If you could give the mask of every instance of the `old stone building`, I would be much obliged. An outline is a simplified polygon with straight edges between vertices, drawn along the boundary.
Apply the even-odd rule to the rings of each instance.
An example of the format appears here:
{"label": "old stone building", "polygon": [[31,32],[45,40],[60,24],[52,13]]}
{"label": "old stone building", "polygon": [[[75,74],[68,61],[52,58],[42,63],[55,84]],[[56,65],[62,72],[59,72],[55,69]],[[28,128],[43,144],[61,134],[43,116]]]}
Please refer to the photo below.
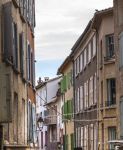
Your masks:
{"label": "old stone building", "polygon": [[115,43],[115,48],[116,64],[116,89],[117,93],[116,96],[117,102],[116,100],[117,106],[117,117],[118,115],[117,122],[117,140],[113,141],[114,144],[119,146],[121,150],[123,149],[123,1],[121,0],[114,0],[114,23]]}
{"label": "old stone building", "polygon": [[73,109],[74,105],[73,100],[73,65],[71,55],[71,53],[64,61],[61,66],[60,66],[58,70],[58,74],[62,74],[63,75],[63,79],[62,79],[60,84],[61,90],[61,96],[63,104],[63,107],[62,116],[64,128],[63,129],[63,144],[64,142],[63,146],[64,150],[73,150],[74,148],[74,123],[72,119],[73,119],[74,114]]}
{"label": "old stone building", "polygon": [[3,143],[1,141],[1,150],[4,145],[4,149],[27,149],[30,147],[34,148],[36,143],[35,136],[36,132],[35,127],[36,127],[35,112],[35,86],[34,81],[35,75],[34,77],[35,72],[34,67],[34,38],[35,16],[35,1],[33,0],[28,1],[16,0],[1,0],[0,3],[0,109],[2,113],[0,113],[0,121],[2,137],[1,140]]}
{"label": "old stone building", "polygon": [[88,24],[86,28],[83,33],[77,41],[72,48],[72,52],[74,64],[74,115],[74,122],[75,142],[75,148],[78,149],[90,150],[91,149],[96,150],[97,148],[97,133],[98,129],[97,112],[97,89],[96,85],[97,79],[97,43],[96,45],[97,39],[96,29],[95,31],[92,27],[93,21],[92,19]]}
{"label": "old stone building", "polygon": [[98,48],[97,53],[98,59],[97,59],[98,85],[98,117],[99,123],[98,130],[99,134],[98,143],[98,149],[103,150],[105,150],[110,149],[108,150],[114,149],[114,145],[108,142],[109,141],[116,140],[117,136],[117,116],[116,109],[117,111],[116,102],[116,84],[115,61],[114,42],[114,21],[113,8],[109,8],[97,13],[98,25],[96,22],[95,26],[98,36]]}

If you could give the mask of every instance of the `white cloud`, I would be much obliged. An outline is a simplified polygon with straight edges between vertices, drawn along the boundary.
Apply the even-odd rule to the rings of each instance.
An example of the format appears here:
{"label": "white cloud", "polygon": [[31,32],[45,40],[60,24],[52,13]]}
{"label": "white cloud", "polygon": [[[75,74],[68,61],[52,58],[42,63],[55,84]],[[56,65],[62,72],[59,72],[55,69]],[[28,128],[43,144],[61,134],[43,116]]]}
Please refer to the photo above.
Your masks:
{"label": "white cloud", "polygon": [[87,1],[79,0],[36,0],[36,27],[35,31],[36,37],[35,42],[36,40],[36,59],[40,60],[57,59],[64,59],[70,52],[70,50],[73,45],[76,41],[79,36],[83,31],[85,27],[94,14],[95,9],[104,9],[108,7],[112,6],[112,4],[113,0],[85,0]]}

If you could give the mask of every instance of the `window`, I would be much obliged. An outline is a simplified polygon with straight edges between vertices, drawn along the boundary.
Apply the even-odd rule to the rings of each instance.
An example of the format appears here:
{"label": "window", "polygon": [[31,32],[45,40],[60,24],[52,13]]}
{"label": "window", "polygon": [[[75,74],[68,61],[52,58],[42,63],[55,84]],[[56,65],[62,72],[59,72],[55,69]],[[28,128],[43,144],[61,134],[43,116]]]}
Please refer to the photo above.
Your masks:
{"label": "window", "polygon": [[94,35],[93,38],[93,58],[96,54],[96,35]]}
{"label": "window", "polygon": [[103,52],[102,45],[102,41],[101,39],[100,46],[100,65],[102,65],[103,61]]}
{"label": "window", "polygon": [[77,112],[81,111],[80,110],[80,88],[78,88],[77,91]]}
{"label": "window", "polygon": [[88,80],[86,83],[86,102],[87,100],[86,104],[87,109],[88,107]]}
{"label": "window", "polygon": [[18,39],[17,28],[17,24],[13,23],[13,60],[14,66],[17,70],[18,66]]}
{"label": "window", "polygon": [[83,147],[84,134],[83,131],[84,131],[82,126],[81,128],[81,147]]}
{"label": "window", "polygon": [[22,133],[23,139],[22,137],[24,144],[25,142],[25,125],[26,127],[25,120],[26,111],[25,108],[26,108],[25,104],[25,100],[23,98],[22,100],[22,115],[21,113],[22,121],[22,131],[23,135]]}
{"label": "window", "polygon": [[82,62],[83,64],[82,59],[82,54],[80,54],[80,72],[81,72],[83,68],[83,65]]}
{"label": "window", "polygon": [[22,77],[24,74],[24,45],[23,47],[24,43],[24,38],[23,33],[20,33],[19,36],[19,47],[20,55],[19,53],[20,57],[20,70]]}
{"label": "window", "polygon": [[115,79],[107,79],[107,101],[106,106],[110,106],[111,105],[116,104],[116,86]]}
{"label": "window", "polygon": [[91,43],[89,43],[88,50],[88,59],[90,63],[91,57]]}
{"label": "window", "polygon": [[108,58],[112,58],[114,55],[114,35],[112,34],[110,35],[106,35],[106,55]]}
{"label": "window", "polygon": [[86,48],[86,62],[88,65],[89,61],[89,57],[88,46]]}
{"label": "window", "polygon": [[83,86],[80,86],[80,110],[83,110]]}
{"label": "window", "polygon": [[[116,140],[116,127],[109,127],[108,130],[108,141]],[[109,145],[109,150],[115,150],[114,144],[112,143],[110,144]]]}
{"label": "window", "polygon": [[87,64],[86,59],[86,48],[84,51],[84,69],[86,66],[86,62]]}
{"label": "window", "polygon": [[87,103],[86,94],[87,90],[86,85],[86,81],[84,84],[84,109],[86,109]]}
{"label": "window", "polygon": [[98,103],[97,102],[97,94],[96,96],[97,92],[97,91],[96,78],[97,80],[96,75],[96,74],[95,72],[94,79],[93,83],[95,83],[93,85],[94,89],[93,87],[94,91],[93,93],[94,95],[94,104]]}
{"label": "window", "polygon": [[28,56],[28,60],[27,58],[28,64],[27,62],[28,66],[28,80],[31,80],[31,48],[29,44],[28,45],[28,54],[27,52]]}
{"label": "window", "polygon": [[80,60],[78,56],[77,61],[77,76],[80,71]]}
{"label": "window", "polygon": [[13,108],[14,106],[13,113],[13,121],[14,131],[14,135],[13,133],[14,137],[14,142],[18,142],[18,96],[15,92],[14,94],[14,104]]}
{"label": "window", "polygon": [[120,58],[120,67],[123,67],[123,31],[120,35],[119,43],[120,55],[119,60]]}
{"label": "window", "polygon": [[90,127],[90,140],[91,150],[93,150],[94,142],[94,131],[93,124],[91,124]]}
{"label": "window", "polygon": [[75,76],[76,78],[77,74],[77,59],[76,61],[75,59],[74,64]]}
{"label": "window", "polygon": [[89,84],[89,106],[92,106],[93,104],[93,77],[94,76],[90,77]]}

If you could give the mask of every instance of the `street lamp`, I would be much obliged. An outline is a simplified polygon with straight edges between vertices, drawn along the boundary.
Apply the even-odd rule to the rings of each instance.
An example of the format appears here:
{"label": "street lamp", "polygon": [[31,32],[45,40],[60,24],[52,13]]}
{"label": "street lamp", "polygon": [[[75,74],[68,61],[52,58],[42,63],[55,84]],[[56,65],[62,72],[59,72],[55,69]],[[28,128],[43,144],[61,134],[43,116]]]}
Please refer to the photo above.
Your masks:
{"label": "street lamp", "polygon": [[44,121],[42,117],[39,117],[37,121],[38,127],[40,132],[41,130],[42,132]]}

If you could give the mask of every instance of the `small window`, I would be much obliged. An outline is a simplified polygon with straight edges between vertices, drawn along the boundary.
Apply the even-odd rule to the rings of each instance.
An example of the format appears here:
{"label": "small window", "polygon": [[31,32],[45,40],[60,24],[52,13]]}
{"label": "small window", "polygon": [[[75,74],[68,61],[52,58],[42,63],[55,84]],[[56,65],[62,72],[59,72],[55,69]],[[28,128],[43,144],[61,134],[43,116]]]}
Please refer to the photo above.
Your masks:
{"label": "small window", "polygon": [[116,85],[115,81],[116,83],[115,79],[107,79],[107,99],[106,106],[108,106],[116,104]]}
{"label": "small window", "polygon": [[[108,130],[108,141],[116,140],[116,127],[109,127]],[[115,148],[114,143],[110,143],[109,146],[109,150],[115,150]]]}
{"label": "small window", "polygon": [[106,57],[111,58],[114,56],[114,35],[112,33],[111,35],[107,35],[106,38]]}

